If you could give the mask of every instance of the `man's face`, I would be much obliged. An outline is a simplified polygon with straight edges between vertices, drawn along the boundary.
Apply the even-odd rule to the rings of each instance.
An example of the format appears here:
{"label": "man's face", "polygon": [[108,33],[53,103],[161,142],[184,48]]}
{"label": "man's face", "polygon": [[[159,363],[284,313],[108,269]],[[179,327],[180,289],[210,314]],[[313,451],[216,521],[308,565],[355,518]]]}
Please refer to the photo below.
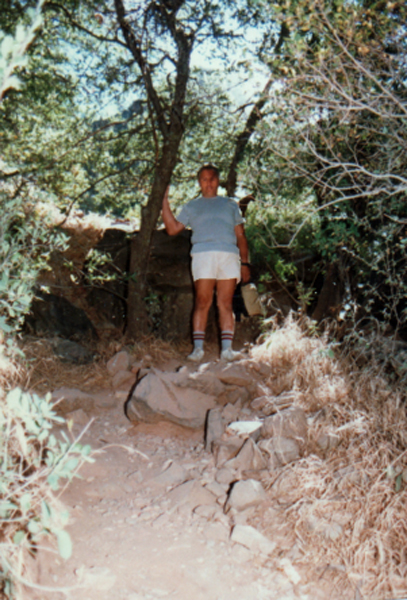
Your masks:
{"label": "man's face", "polygon": [[199,177],[199,183],[203,197],[210,198],[217,196],[217,192],[219,184],[219,178],[217,174],[211,169],[204,169],[201,173]]}

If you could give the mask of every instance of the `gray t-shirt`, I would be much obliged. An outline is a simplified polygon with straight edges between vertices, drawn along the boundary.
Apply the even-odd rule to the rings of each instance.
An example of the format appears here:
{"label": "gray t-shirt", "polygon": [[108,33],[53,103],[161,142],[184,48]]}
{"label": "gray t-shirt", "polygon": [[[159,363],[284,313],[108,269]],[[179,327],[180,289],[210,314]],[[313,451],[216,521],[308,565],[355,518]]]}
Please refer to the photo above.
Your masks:
{"label": "gray t-shirt", "polygon": [[230,198],[219,196],[212,198],[208,198],[200,197],[189,202],[183,206],[177,218],[184,226],[192,228],[192,254],[207,251],[224,251],[239,254],[239,250],[236,243],[235,226],[244,223],[244,220],[236,202]]}

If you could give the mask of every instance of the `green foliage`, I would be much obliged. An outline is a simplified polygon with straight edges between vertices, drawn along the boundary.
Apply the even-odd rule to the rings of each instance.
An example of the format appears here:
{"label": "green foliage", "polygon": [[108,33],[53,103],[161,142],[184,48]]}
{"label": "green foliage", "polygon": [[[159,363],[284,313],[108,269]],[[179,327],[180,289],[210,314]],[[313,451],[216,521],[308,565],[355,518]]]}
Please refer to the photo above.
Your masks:
{"label": "green foliage", "polygon": [[33,201],[33,195],[28,192],[14,196],[11,189],[4,186],[0,191],[0,201],[2,208],[2,218],[0,222],[0,263],[1,267],[0,284],[0,329],[9,334],[17,326],[21,325],[25,315],[29,310],[34,294],[34,288],[40,270],[46,268],[50,250],[57,247],[65,248],[65,236],[47,224],[47,218],[38,212]]}
{"label": "green foliage", "polygon": [[[367,2],[350,3],[346,1],[310,3],[302,0],[275,3],[275,16],[285,34],[282,53],[269,55],[267,63],[276,80],[269,93],[266,115],[258,129],[256,138],[252,144],[256,159],[247,168],[252,179],[259,182],[258,193],[283,197],[291,184],[293,202],[299,201],[306,191],[314,197],[297,235],[291,237],[290,248],[298,244],[313,251],[327,262],[338,261],[347,275],[351,299],[364,310],[400,327],[407,297],[405,257],[402,247],[406,222],[405,205],[407,185],[404,156],[407,149],[406,66],[407,41],[405,27],[406,7],[400,3],[374,4]],[[281,256],[278,243],[272,242],[272,250]],[[304,230],[312,233],[303,239]]]}
{"label": "green foliage", "polygon": [[45,399],[17,388],[8,393],[0,405],[0,516],[2,520],[1,531],[1,578],[6,598],[14,597],[19,581],[23,575],[21,571],[25,552],[34,552],[42,537],[49,534],[56,538],[60,554],[65,559],[70,557],[72,549],[70,537],[64,528],[68,520],[68,514],[62,510],[51,490],[59,490],[62,480],[71,480],[76,474],[80,465],[85,461],[91,462],[90,448],[69,439],[63,431],[57,436],[52,433],[53,426],[64,422],[63,418],[57,416],[51,403],[49,394]]}
{"label": "green foliage", "polygon": [[25,16],[31,22],[27,27],[21,23],[18,24],[13,35],[4,33],[0,31],[0,102],[7,90],[11,88],[19,89],[21,83],[19,77],[13,72],[26,66],[28,62],[28,58],[25,53],[35,37],[36,31],[42,23],[41,8],[45,0],[39,0],[38,4],[36,9],[28,9]]}

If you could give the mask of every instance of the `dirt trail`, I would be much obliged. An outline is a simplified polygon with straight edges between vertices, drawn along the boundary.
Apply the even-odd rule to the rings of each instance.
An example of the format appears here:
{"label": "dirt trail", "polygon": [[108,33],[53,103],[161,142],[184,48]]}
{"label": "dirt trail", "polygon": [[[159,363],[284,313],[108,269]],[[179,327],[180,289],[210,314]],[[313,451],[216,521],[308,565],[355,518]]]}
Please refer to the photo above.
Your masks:
{"label": "dirt trail", "polygon": [[[223,513],[224,496],[210,503],[206,497],[196,497],[192,503],[171,493],[179,472],[179,481],[197,481],[204,486],[213,482],[215,468],[212,455],[204,450],[202,430],[190,430],[168,423],[132,425],[124,415],[122,403],[116,399],[113,390],[101,390],[93,396],[100,399],[93,412],[93,422],[81,441],[90,443],[95,452],[95,464],[85,464],[81,471],[81,479],[75,479],[61,496],[71,515],[69,530],[74,546],[72,557],[64,562],[55,551],[42,551],[35,563],[37,583],[50,589],[29,592],[28,597],[37,600],[157,600],[169,598],[176,600],[309,600],[326,599],[327,595],[299,577],[289,561],[254,553],[243,546],[230,541],[231,519]],[[83,428],[85,414],[79,411],[79,422],[74,425],[73,433],[78,434]],[[175,478],[170,482],[160,475],[172,464]]]}

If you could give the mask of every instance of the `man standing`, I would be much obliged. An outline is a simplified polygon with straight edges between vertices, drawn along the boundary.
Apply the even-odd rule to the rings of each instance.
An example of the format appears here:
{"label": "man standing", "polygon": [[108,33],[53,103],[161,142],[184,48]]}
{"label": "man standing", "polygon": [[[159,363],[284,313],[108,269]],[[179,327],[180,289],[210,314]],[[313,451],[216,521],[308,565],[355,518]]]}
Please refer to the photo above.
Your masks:
{"label": "man standing", "polygon": [[250,270],[248,260],[248,246],[243,226],[244,220],[235,201],[229,198],[217,195],[219,183],[219,173],[217,167],[205,164],[198,172],[198,180],[202,195],[186,204],[175,219],[169,204],[167,188],[163,201],[162,216],[166,230],[169,235],[177,235],[186,227],[192,228],[192,273],[195,290],[195,299],[193,317],[193,335],[194,349],[188,358],[197,362],[201,361],[204,355],[203,346],[208,313],[212,303],[214,290],[216,289],[221,335],[221,359],[231,361],[241,358],[241,354],[232,350],[232,344],[234,332],[234,318],[232,302],[236,285],[241,279],[244,283],[250,280]]}

